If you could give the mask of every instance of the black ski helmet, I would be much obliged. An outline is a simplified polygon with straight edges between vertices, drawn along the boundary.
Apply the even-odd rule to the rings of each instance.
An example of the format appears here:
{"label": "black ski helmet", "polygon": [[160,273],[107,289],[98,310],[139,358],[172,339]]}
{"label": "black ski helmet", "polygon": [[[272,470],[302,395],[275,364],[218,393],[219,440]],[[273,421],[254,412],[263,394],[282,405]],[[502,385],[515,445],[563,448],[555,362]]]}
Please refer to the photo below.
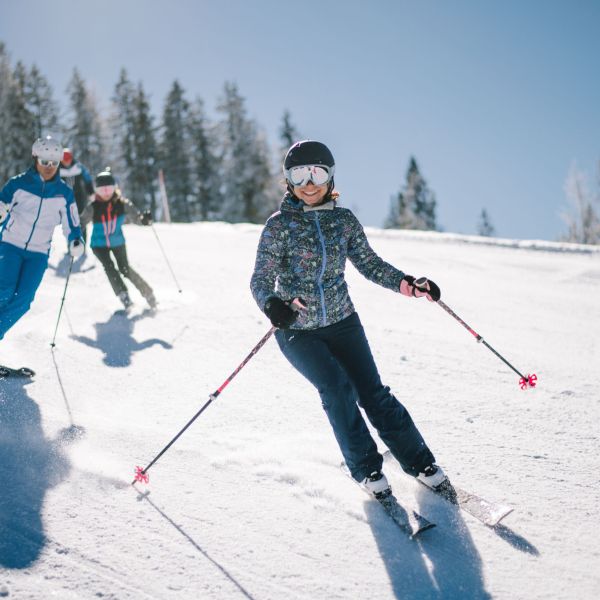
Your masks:
{"label": "black ski helmet", "polygon": [[99,187],[112,185],[116,185],[115,179],[110,169],[110,167],[106,167],[106,169],[96,175],[95,182],[95,187]]}
{"label": "black ski helmet", "polygon": [[311,140],[303,140],[293,144],[286,154],[283,166],[284,171],[296,166],[311,165],[324,165],[330,167],[334,167],[335,163],[333,156],[331,152],[326,145],[320,142]]}
{"label": "black ski helmet", "polygon": [[335,167],[335,162],[332,153],[326,145],[320,142],[311,140],[303,140],[295,143],[290,147],[285,157],[283,165],[283,171],[286,178],[287,189],[290,194],[294,195],[293,190],[293,185],[287,179],[286,171],[293,167],[308,165],[323,165],[329,167],[332,172],[332,176],[329,182],[325,199],[328,199],[334,188],[333,172]]}

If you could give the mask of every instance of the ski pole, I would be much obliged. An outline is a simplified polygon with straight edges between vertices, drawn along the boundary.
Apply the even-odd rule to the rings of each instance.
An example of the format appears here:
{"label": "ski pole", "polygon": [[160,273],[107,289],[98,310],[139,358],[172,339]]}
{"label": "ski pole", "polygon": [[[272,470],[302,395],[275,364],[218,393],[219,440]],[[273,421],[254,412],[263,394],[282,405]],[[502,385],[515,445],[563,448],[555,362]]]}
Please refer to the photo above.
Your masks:
{"label": "ski pole", "polygon": [[71,257],[70,263],[65,284],[64,290],[60,306],[57,320],[53,338],[50,344],[53,349],[55,346],[55,341],[57,333],[59,323],[66,295],[68,285],[74,261],[74,257]]}
{"label": "ski pole", "polygon": [[181,293],[182,291],[169,261],[164,250],[153,224],[150,224],[151,228],[156,238],[158,244],[165,260],[173,278],[178,289],[178,292]]}
{"label": "ski pole", "polygon": [[132,485],[138,481],[148,483],[148,477],[147,472],[159,459],[205,410],[221,393],[225,388],[250,360],[264,345],[277,328],[272,327],[254,347],[242,362],[221,385],[216,391],[209,395],[209,399],[200,409],[177,434],[158,454],[143,470],[140,466],[135,466],[135,476],[131,484]]}
{"label": "ski pole", "polygon": [[442,308],[462,325],[475,337],[476,341],[482,343],[516,373],[520,376],[519,384],[522,390],[528,387],[535,387],[537,380],[537,376],[533,374],[524,375],[519,371],[490,345],[474,330],[449,307],[443,302],[443,301],[439,300],[437,302]]}

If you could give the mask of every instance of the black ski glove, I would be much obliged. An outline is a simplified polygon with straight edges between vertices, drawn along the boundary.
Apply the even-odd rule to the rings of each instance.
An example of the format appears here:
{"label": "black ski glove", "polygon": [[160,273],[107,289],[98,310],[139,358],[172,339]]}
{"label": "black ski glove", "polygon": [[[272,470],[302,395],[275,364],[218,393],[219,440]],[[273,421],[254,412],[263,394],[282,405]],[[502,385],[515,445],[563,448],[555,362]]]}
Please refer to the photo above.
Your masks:
{"label": "black ski glove", "polygon": [[286,302],[275,296],[271,296],[266,301],[264,307],[264,312],[271,321],[272,325],[280,329],[287,329],[294,323],[298,316],[298,312],[292,309]]}
{"label": "black ski glove", "polygon": [[147,226],[151,225],[152,223],[152,214],[150,210],[145,210],[140,216],[140,221],[142,225]]}
{"label": "black ski glove", "polygon": [[420,297],[425,296],[430,301],[437,302],[441,297],[441,292],[439,287],[431,280],[425,277],[421,277],[417,279],[410,275],[405,275],[400,284],[400,292],[404,295],[415,297]]}

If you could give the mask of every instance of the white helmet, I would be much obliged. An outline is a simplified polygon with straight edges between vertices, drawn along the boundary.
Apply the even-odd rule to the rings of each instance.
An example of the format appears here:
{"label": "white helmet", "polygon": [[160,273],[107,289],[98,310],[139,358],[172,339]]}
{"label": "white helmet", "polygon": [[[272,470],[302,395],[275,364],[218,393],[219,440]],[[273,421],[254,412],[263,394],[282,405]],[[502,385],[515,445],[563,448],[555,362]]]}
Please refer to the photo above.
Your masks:
{"label": "white helmet", "polygon": [[44,138],[38,138],[34,143],[32,147],[32,156],[44,160],[62,161],[63,155],[63,148],[60,142],[56,141],[52,136],[49,135]]}

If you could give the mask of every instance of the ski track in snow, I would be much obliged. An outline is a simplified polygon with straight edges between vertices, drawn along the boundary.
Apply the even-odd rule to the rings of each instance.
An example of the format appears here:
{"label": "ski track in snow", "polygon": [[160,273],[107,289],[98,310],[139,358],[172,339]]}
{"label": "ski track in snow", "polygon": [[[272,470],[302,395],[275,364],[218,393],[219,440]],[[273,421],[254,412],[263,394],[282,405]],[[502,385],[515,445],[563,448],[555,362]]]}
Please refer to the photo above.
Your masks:
{"label": "ski track in snow", "polygon": [[130,486],[135,465],[146,466],[208,399],[270,327],[250,296],[249,283],[260,226],[202,223],[190,225],[155,225],[183,291],[179,294],[151,231],[127,225],[129,261],[155,289],[160,310],[150,313],[135,289],[132,313],[124,317],[101,268],[91,254],[73,270],[54,351],[49,348],[66,276],[65,243],[57,231],[48,271],[31,310],[2,341],[2,363],[35,369],[35,381],[0,381],[0,597],[23,599],[172,599],[354,599],[375,596],[379,599],[596,599],[599,585],[600,545],[595,529],[600,485],[598,453],[600,407],[598,370],[600,249],[535,241],[496,240],[431,233],[367,230],[372,246],[387,260],[414,275],[427,274],[441,286],[444,301],[520,371],[539,375],[538,388],[521,392],[518,377],[444,311],[424,300],[412,301],[369,283],[348,266],[348,284],[384,381],[406,405],[446,472],[462,487],[516,508],[498,527],[489,528],[432,495],[390,465],[385,469],[400,502],[438,524],[412,542],[403,536],[381,509],[339,471],[340,455],[315,391],[287,364],[271,339],[199,418],[150,470],[150,484]]}

